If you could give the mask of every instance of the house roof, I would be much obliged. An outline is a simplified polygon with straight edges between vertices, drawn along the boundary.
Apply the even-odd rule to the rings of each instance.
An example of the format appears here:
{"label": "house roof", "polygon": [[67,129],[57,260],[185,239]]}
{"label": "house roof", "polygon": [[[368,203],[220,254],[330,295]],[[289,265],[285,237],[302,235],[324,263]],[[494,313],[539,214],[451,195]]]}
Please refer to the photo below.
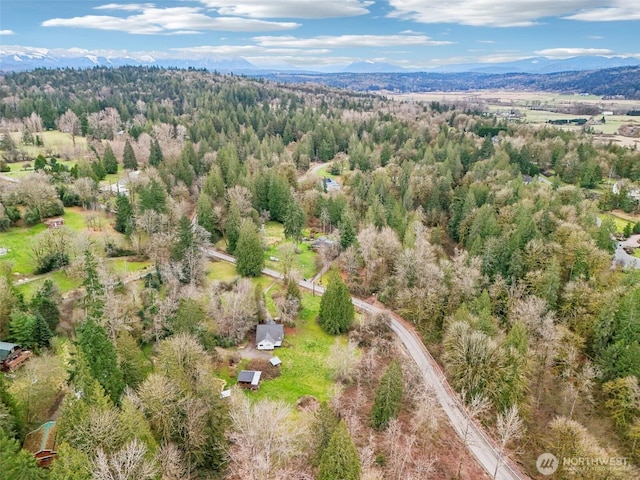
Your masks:
{"label": "house roof", "polygon": [[261,324],[257,325],[256,336],[256,344],[258,344],[265,340],[269,340],[273,343],[282,342],[284,335],[284,328],[282,324],[269,323],[271,324]]}
{"label": "house roof", "polygon": [[0,341],[0,360],[4,360],[11,352],[14,348],[19,347],[19,345]]}
{"label": "house roof", "polygon": [[238,376],[238,382],[243,383],[249,383],[254,386],[259,384],[260,379],[262,371],[241,370]]}
{"label": "house roof", "polygon": [[56,421],[49,421],[40,426],[39,428],[29,433],[25,438],[24,444],[23,448],[28,451],[34,454],[44,451],[53,451],[55,447],[57,431]]}
{"label": "house roof", "polygon": [[330,239],[325,236],[320,236],[320,237],[311,242],[311,247],[316,248],[317,248],[336,245],[338,243],[334,240]]}

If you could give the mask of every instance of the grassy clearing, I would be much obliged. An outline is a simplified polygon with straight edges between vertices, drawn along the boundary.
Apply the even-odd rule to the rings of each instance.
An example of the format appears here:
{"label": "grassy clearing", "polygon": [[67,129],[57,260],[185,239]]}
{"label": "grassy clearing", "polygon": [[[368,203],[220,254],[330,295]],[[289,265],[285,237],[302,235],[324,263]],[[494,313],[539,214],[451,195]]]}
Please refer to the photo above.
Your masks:
{"label": "grassy clearing", "polygon": [[209,262],[206,269],[207,273],[207,278],[213,281],[217,280],[224,281],[229,281],[234,279],[238,276],[235,265],[227,262],[219,261],[214,262]]}
{"label": "grassy clearing", "polygon": [[331,178],[331,179],[336,181],[340,181],[340,176],[338,175],[334,175],[330,173],[331,168],[332,164],[325,164],[317,171],[317,175],[322,178],[323,177]]}
{"label": "grassy clearing", "polygon": [[611,213],[604,213],[598,216],[602,219],[607,218],[612,218],[616,226],[616,231],[621,234],[624,232],[625,227],[630,224],[632,228],[635,222],[632,222],[623,218],[617,214]]}
{"label": "grassy clearing", "polygon": [[[324,333],[315,320],[320,302],[320,297],[314,297],[307,293],[303,293],[303,308],[295,332],[285,336],[285,346],[273,352],[282,360],[281,376],[275,379],[262,382],[259,391],[248,393],[253,397],[261,399],[266,398],[274,400],[281,400],[294,405],[301,396],[312,395],[321,401],[328,399],[329,389],[333,383],[330,370],[327,365],[327,360],[331,348],[337,338]],[[345,337],[339,337],[339,341],[346,342]]]}
{"label": "grassy clearing", "polygon": [[[31,246],[36,236],[46,230],[47,226],[41,223],[30,227],[12,227],[6,232],[0,233],[0,247],[8,248],[9,252],[0,259],[12,263],[14,272],[22,275],[31,274],[35,268],[35,264],[31,255]],[[114,233],[108,224],[108,220],[104,212],[90,211],[83,210],[79,207],[66,208],[63,216],[65,227],[74,232],[86,231],[98,241],[102,241],[106,233]],[[90,218],[94,218],[94,226],[87,226]]]}
{"label": "grassy clearing", "polygon": [[149,261],[134,261],[127,258],[115,258],[109,260],[109,266],[112,272],[117,274],[126,276],[133,273],[137,271],[143,270],[151,266],[153,264]]}
{"label": "grassy clearing", "polygon": [[62,132],[58,130],[47,131],[34,133],[34,139],[37,134],[41,139],[44,145],[40,147],[29,145],[22,145],[22,137],[20,132],[12,132],[11,136],[18,148],[23,149],[30,155],[34,157],[40,154],[45,156],[58,154],[67,149],[74,148],[80,150],[87,150],[87,142],[85,137],[75,136],[75,147],[71,136],[67,133]]}
{"label": "grassy clearing", "polygon": [[32,297],[43,284],[46,279],[51,279],[54,284],[58,287],[59,291],[63,294],[80,287],[82,283],[82,279],[73,278],[67,275],[66,271],[58,271],[39,276],[38,275],[37,279],[26,283],[18,284],[16,287],[20,293],[24,295],[26,301],[29,301]]}
{"label": "grassy clearing", "polygon": [[[295,254],[293,268],[297,270],[303,278],[311,278],[317,273],[316,262],[316,252],[312,251],[308,243],[298,244],[299,253]],[[278,271],[282,271],[282,266],[281,262],[271,261],[270,258],[273,257],[278,258],[279,256],[278,247],[285,242],[280,242],[282,243],[271,245],[265,252],[265,267]]]}

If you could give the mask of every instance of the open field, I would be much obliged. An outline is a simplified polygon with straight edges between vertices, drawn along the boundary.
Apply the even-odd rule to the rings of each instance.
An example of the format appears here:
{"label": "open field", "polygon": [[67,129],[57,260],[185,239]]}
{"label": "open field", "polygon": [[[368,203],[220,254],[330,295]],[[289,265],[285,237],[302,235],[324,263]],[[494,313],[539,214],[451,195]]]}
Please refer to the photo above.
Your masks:
{"label": "open field", "polygon": [[[301,396],[312,395],[321,401],[328,399],[330,387],[333,383],[327,361],[332,346],[337,339],[323,332],[315,320],[320,305],[320,297],[314,297],[307,293],[303,293],[301,317],[293,331],[287,331],[284,346],[275,350],[272,354],[278,356],[282,360],[281,373],[280,377],[262,382],[259,391],[248,393],[253,397],[284,401],[293,405]],[[346,337],[338,337],[338,341],[346,343]]]}
{"label": "open field", "polygon": [[[12,262],[14,273],[24,275],[32,274],[35,267],[30,248],[35,237],[47,229],[43,223],[29,227],[12,227],[8,231],[0,233],[0,247],[8,248],[9,252],[0,258],[0,261]],[[65,213],[62,217],[64,221],[64,226],[73,232],[85,232],[88,236],[97,241],[102,242],[107,235],[119,235],[111,226],[104,212],[85,210],[79,207],[65,208]]]}
{"label": "open field", "polygon": [[[299,253],[294,256],[293,268],[298,271],[303,278],[311,278],[316,274],[317,270],[315,262],[317,254],[310,247],[310,243],[301,243],[297,245]],[[265,267],[278,271],[282,271],[282,266],[281,262],[270,261],[270,257],[279,258],[278,246],[281,244],[273,244],[265,251]]]}
{"label": "open field", "polygon": [[85,138],[80,136],[75,136],[75,147],[71,136],[67,133],[56,130],[37,132],[33,134],[34,138],[37,134],[43,142],[43,146],[26,145],[22,145],[22,136],[20,132],[13,132],[10,134],[16,146],[20,149],[22,149],[35,158],[39,154],[46,156],[55,155],[59,155],[63,156],[71,154],[75,151],[77,153],[87,151],[87,143]]}
{"label": "open field", "polygon": [[[604,99],[598,96],[586,94],[565,94],[548,92],[494,90],[483,90],[481,91],[453,92],[432,92],[390,95],[391,97],[402,100],[431,102],[431,101],[466,104],[471,107],[475,106],[516,121],[539,125],[545,124],[550,120],[577,118],[591,119],[591,115],[562,113],[558,111],[581,107],[594,107],[600,112],[610,112],[614,115],[606,115],[604,123],[589,125],[598,141],[606,143],[610,142],[631,147],[640,145],[640,138],[620,135],[618,130],[624,125],[633,125],[640,129],[640,117],[625,115],[630,110],[640,110],[640,100]],[[578,131],[583,129],[579,126],[559,126],[559,128]],[[508,117],[512,112],[517,112],[521,117]],[[599,121],[604,115],[593,115],[593,119]]]}

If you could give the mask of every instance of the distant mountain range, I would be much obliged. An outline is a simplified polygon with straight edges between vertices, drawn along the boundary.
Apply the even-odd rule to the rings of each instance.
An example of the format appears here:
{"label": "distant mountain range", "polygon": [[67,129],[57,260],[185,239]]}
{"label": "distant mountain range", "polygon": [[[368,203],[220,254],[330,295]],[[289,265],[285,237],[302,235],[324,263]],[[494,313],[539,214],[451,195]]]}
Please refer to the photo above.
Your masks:
{"label": "distant mountain range", "polygon": [[301,69],[281,63],[276,65],[256,65],[240,57],[159,58],[146,54],[121,56],[104,54],[98,55],[86,51],[53,49],[0,45],[0,71],[20,71],[38,68],[91,68],[96,66],[115,67],[128,65],[133,66],[154,66],[168,68],[192,68],[205,69],[224,73],[233,72],[254,74],[258,71],[276,72],[323,73],[405,73],[416,72],[455,73],[470,72],[490,74],[515,73],[543,74],[570,71],[579,71],[640,65],[640,59],[628,57],[581,56],[564,59],[553,59],[545,57],[536,57],[505,63],[475,63],[448,65],[430,69],[410,69],[388,63],[366,61],[353,63],[349,65],[310,69]]}

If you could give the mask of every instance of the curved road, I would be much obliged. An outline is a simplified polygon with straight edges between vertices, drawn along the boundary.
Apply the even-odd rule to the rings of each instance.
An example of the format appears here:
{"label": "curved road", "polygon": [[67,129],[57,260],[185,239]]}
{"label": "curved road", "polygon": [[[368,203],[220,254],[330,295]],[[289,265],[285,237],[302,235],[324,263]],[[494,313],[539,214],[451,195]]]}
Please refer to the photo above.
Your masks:
{"label": "curved road", "polygon": [[[353,296],[351,300],[357,309],[373,314],[385,313],[389,315],[392,329],[420,369],[425,383],[435,395],[452,426],[460,438],[464,439],[466,427],[470,426],[466,435],[467,441],[467,447],[473,454],[491,478],[495,476],[496,466],[500,463],[495,478],[500,480],[513,480],[528,479],[529,477],[518,471],[517,466],[504,456],[501,460],[493,441],[486,436],[483,430],[468,414],[466,408],[459,400],[457,395],[450,386],[438,364],[426,349],[415,331],[407,322],[390,310],[377,307]],[[324,294],[325,288],[310,281],[303,280],[298,282],[299,286],[320,295]],[[212,257],[236,264],[236,260],[233,256],[211,249],[207,249],[207,254]],[[274,278],[283,279],[283,274],[274,270],[266,268],[261,272],[266,275]]]}

